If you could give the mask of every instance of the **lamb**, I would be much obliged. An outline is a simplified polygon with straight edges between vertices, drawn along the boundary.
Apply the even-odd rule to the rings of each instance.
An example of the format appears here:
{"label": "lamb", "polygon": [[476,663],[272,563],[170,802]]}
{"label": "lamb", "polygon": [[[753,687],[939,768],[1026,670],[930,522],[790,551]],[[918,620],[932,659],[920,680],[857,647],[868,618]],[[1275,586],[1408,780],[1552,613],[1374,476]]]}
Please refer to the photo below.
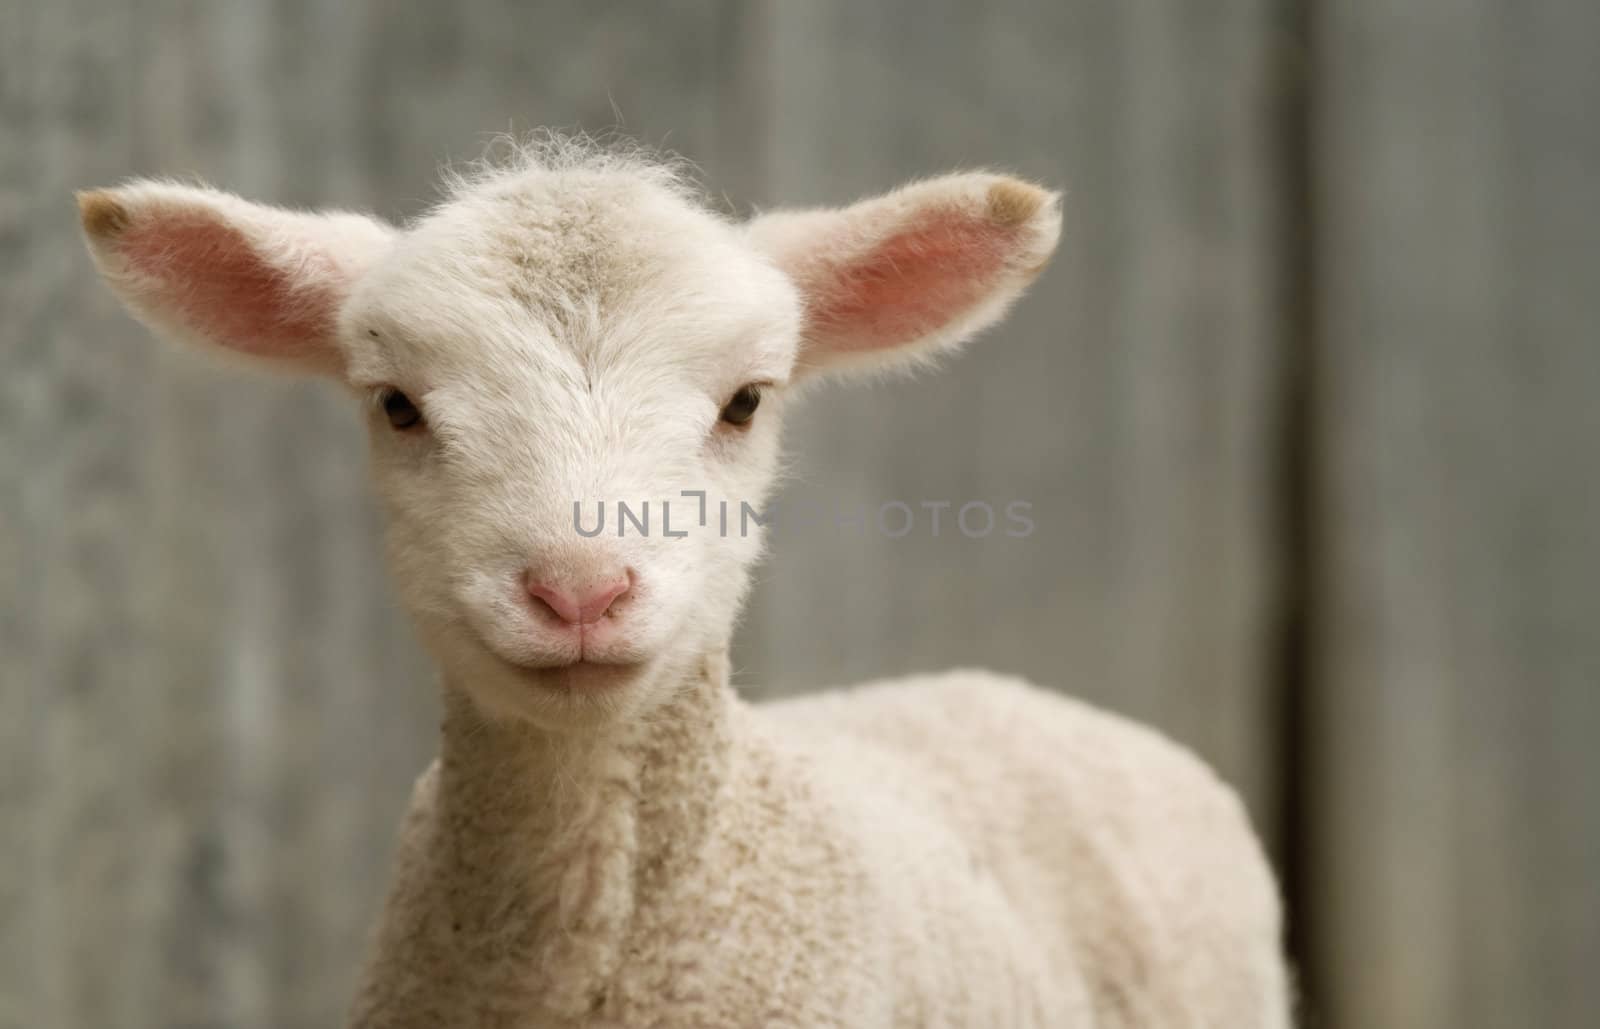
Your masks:
{"label": "lamb", "polygon": [[[1060,232],[1059,198],[1034,184],[986,172],[936,177],[845,208],[770,212],[739,224],[707,210],[675,167],[654,157],[556,141],[451,180],[439,205],[404,229],[356,213],[293,213],[206,188],[148,180],[79,195],[82,224],[97,267],[128,309],[162,335],[338,382],[364,407],[396,585],[442,675],[441,755],[417,783],[401,834],[391,890],[347,1024],[362,1029],[421,1027],[1286,1027],[1290,1005],[1275,884],[1238,799],[1195,758],[1151,731],[1004,676],[964,670],[752,707],[729,686],[728,644],[763,538],[693,516],[698,503],[760,506],[774,483],[784,409],[822,379],[929,362],[996,321],[1050,259]],[[671,508],[669,532],[578,533],[574,510],[649,499]]]}

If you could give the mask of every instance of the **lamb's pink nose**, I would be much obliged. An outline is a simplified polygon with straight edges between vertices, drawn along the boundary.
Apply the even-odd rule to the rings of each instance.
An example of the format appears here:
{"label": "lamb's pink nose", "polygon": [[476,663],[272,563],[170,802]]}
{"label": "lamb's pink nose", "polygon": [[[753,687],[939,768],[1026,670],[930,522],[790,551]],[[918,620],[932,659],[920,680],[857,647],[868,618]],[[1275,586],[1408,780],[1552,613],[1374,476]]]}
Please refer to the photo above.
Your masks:
{"label": "lamb's pink nose", "polygon": [[597,583],[586,583],[584,590],[572,589],[550,583],[535,581],[530,577],[527,583],[527,591],[537,604],[541,603],[564,622],[576,625],[589,625],[599,621],[619,598],[626,594],[631,587],[631,580],[625,573],[601,578]]}

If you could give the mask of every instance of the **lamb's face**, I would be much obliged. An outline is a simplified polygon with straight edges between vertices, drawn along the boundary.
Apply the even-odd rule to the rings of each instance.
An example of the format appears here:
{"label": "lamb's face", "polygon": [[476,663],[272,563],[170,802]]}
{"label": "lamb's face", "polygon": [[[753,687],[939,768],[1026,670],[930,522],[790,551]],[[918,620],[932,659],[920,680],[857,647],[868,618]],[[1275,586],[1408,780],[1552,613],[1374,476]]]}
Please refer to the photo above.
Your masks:
{"label": "lamb's face", "polygon": [[844,209],[774,213],[736,227],[696,207],[666,173],[642,163],[559,149],[457,187],[451,200],[406,232],[361,215],[290,213],[213,190],[146,182],[79,196],[85,233],[100,270],[131,310],[164,334],[343,381],[363,402],[371,428],[375,477],[388,510],[396,581],[451,682],[493,714],[568,729],[647,709],[689,665],[725,643],[760,546],[758,512],[775,474],[779,416],[791,382],[820,371],[908,363],[953,346],[995,320],[1051,256],[1060,229],[1055,197],[1040,188],[998,175],[972,174],[933,179]]}
{"label": "lamb's face", "polygon": [[649,687],[727,638],[760,547],[758,512],[776,471],[780,409],[799,341],[800,305],[795,289],[737,230],[653,184],[598,175],[512,181],[446,206],[408,232],[357,284],[339,319],[348,380],[366,400],[377,483],[389,513],[391,551],[399,587],[429,642],[462,685],[492,709],[560,723],[647,704]]}

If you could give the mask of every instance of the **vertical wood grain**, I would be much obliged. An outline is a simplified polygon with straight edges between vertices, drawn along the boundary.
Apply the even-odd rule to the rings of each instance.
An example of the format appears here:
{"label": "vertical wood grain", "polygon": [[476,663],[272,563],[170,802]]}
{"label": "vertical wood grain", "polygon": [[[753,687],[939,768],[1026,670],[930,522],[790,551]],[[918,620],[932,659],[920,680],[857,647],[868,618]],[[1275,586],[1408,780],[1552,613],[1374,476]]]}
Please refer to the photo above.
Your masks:
{"label": "vertical wood grain", "polygon": [[[1006,322],[932,375],[818,394],[793,424],[794,475],[780,503],[868,520],[865,531],[807,517],[804,528],[777,533],[739,654],[748,679],[782,692],[873,676],[974,664],[1017,673],[1155,722],[1199,749],[1243,789],[1269,833],[1274,809],[1271,728],[1273,394],[1277,364],[1277,194],[1270,5],[1249,0],[1209,6],[1068,3],[1017,8],[949,2],[774,4],[769,202],[838,204],[937,171],[992,165],[1065,189],[1065,230],[1058,258]],[[950,501],[938,538],[926,511],[914,532],[892,540],[869,525],[880,504]],[[1001,532],[970,540],[952,523],[961,504],[982,501],[1000,511]],[[1003,508],[1011,500],[1031,503],[1034,535],[1008,538]]]}
{"label": "vertical wood grain", "polygon": [[[1199,749],[1241,788],[1270,834],[1284,758],[1307,764],[1302,872],[1312,900],[1312,1024],[1360,1029],[1591,1025],[1600,990],[1587,966],[1600,952],[1600,808],[1587,795],[1600,716],[1600,425],[1597,415],[1600,231],[1593,4],[1314,3],[1315,338],[1313,654],[1301,742],[1276,739],[1275,633],[1285,231],[1279,118],[1282,5],[919,2],[454,3],[0,0],[0,440],[0,1028],[337,1025],[384,876],[404,794],[433,747],[432,673],[394,604],[382,564],[358,424],[335,390],[227,373],[150,340],[94,281],[75,228],[69,191],[143,173],[196,174],[266,201],[363,207],[398,220],[427,203],[437,162],[476,157],[489,133],[540,126],[622,130],[693,157],[729,208],[845,201],[950,167],[999,166],[1065,189],[1066,230],[1058,259],[1007,323],[933,375],[818,393],[790,432],[795,465],[778,510],[840,511],[868,527],[780,526],[736,646],[741,679],[755,697],[962,663],[1013,671],[1156,723]],[[962,502],[1031,502],[1034,535],[968,540],[951,521]],[[896,541],[870,527],[877,506],[896,499],[919,509],[916,530]],[[951,501],[935,538],[920,502]]]}
{"label": "vertical wood grain", "polygon": [[1475,3],[1319,4],[1317,140],[1320,237],[1318,449],[1322,459],[1322,664],[1309,708],[1313,753],[1308,882],[1314,883],[1314,974],[1322,1023],[1333,1027],[1576,1027],[1593,1025],[1599,1011],[1600,825],[1594,740],[1600,732],[1600,415],[1594,398],[1599,385],[1600,127],[1592,110],[1600,85],[1592,44],[1600,37],[1600,9],[1578,0],[1519,6]]}
{"label": "vertical wood grain", "polygon": [[[296,1026],[336,1022],[383,878],[402,797],[431,746],[431,672],[393,606],[379,557],[357,426],[331,390],[227,374],[149,340],[94,282],[74,228],[68,191],[140,173],[193,173],[266,201],[367,207],[400,218],[425,204],[435,163],[476,156],[489,132],[543,125],[624,131],[691,155],[734,210],[779,202],[839,202],[941,169],[993,163],[1069,189],[1064,253],[1012,322],[938,377],[825,396],[797,425],[795,495],[867,517],[885,500],[950,500],[941,538],[781,531],[738,647],[744,676],[758,696],[870,675],[974,663],[1015,671],[1156,721],[1203,749],[1268,812],[1266,630],[1271,587],[1267,484],[1274,232],[1262,5],[1238,2],[1203,18],[1175,4],[1130,11],[1074,2],[1019,18],[967,5],[732,4],[414,5],[147,1],[126,5],[0,3],[4,132],[37,145],[0,148],[0,259],[4,266],[0,556],[19,582],[0,598],[6,778],[0,792],[0,898],[0,1026]],[[1035,536],[968,541],[951,522],[964,501],[1031,502]]]}

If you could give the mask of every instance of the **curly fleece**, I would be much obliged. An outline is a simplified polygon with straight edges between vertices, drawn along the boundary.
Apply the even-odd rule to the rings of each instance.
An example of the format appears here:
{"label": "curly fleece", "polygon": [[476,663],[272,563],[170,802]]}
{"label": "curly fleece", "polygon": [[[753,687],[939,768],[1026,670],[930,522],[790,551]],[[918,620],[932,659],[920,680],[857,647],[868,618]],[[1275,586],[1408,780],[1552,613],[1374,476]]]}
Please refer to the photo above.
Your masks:
{"label": "curly fleece", "polygon": [[441,758],[419,781],[404,829],[395,884],[350,1024],[359,1027],[939,1027],[1282,1027],[1290,1021],[1274,880],[1236,796],[1191,754],[1148,729],[1016,680],[974,670],[901,680],[754,707],[735,697],[719,655],[694,672],[659,717],[580,744],[520,724],[488,722],[455,690],[448,690]]}

